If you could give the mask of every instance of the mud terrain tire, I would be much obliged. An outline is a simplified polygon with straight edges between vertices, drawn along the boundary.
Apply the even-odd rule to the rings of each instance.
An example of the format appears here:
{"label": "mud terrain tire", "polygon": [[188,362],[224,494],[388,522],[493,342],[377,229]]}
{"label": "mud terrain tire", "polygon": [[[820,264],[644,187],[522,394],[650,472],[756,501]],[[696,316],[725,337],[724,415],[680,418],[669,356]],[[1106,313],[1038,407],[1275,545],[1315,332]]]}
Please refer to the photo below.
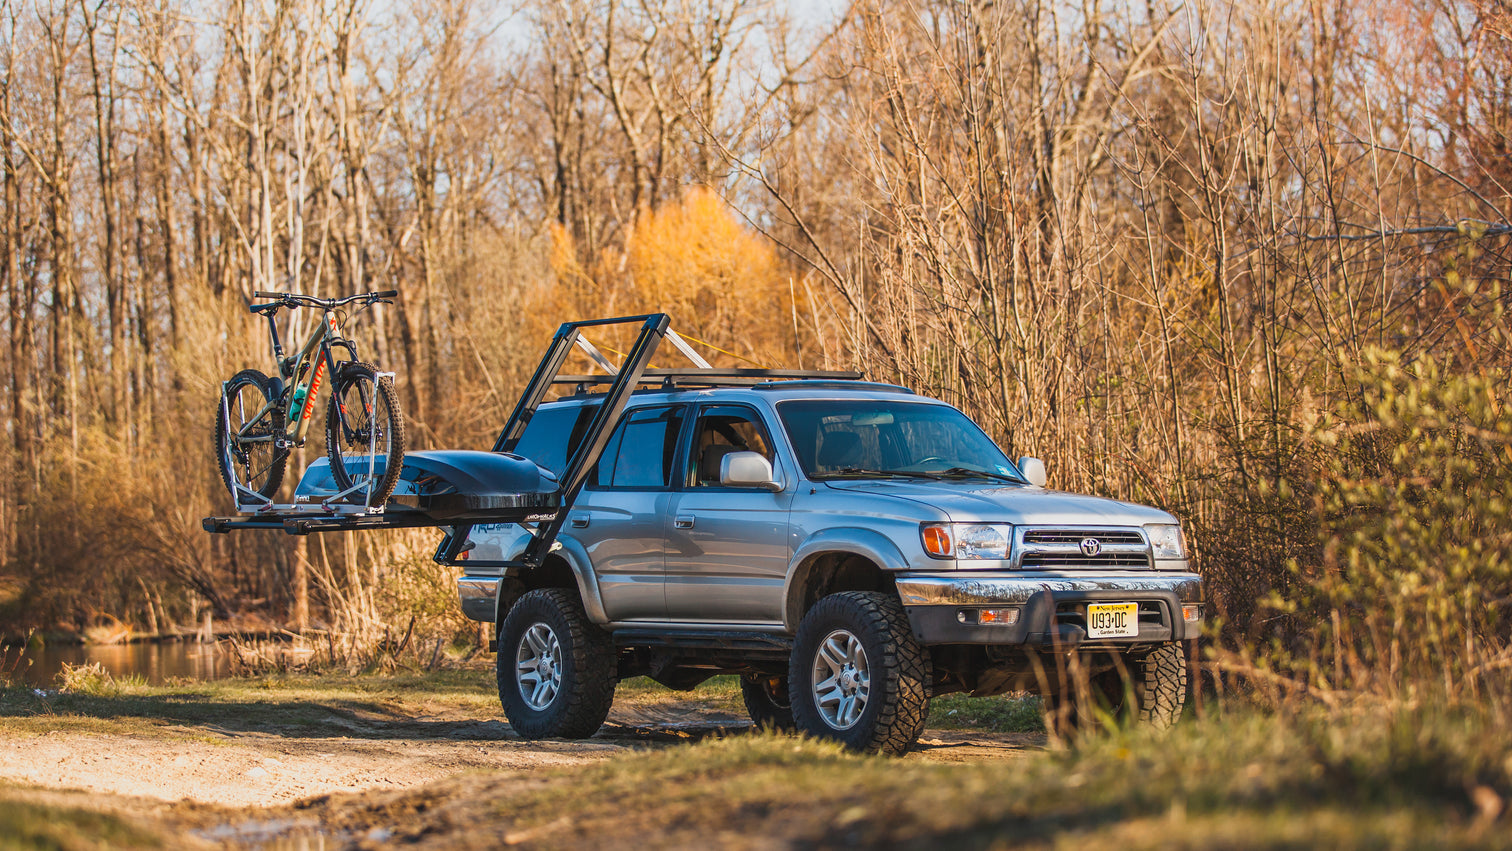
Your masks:
{"label": "mud terrain tire", "polygon": [[616,652],[609,635],[589,621],[578,598],[568,589],[550,588],[528,592],[515,602],[500,627],[496,666],[498,690],[504,714],[515,731],[524,739],[559,738],[579,739],[593,736],[601,727],[612,704],[616,682]]}
{"label": "mud terrain tire", "polygon": [[789,688],[794,721],[799,730],[819,738],[837,741],[855,751],[901,754],[919,738],[927,716],[931,675],[929,657],[914,637],[902,605],[895,597],[879,592],[848,591],[823,597],[801,620],[789,662]]}
{"label": "mud terrain tire", "polygon": [[758,728],[789,732],[796,730],[788,687],[788,678],[756,674],[749,674],[741,677],[741,687],[744,700],[753,724]]}
{"label": "mud terrain tire", "polygon": [[[1078,690],[1068,683],[1057,694],[1044,696],[1047,726],[1054,732],[1065,733],[1084,727],[1099,710],[1108,712],[1116,722],[1128,722],[1156,729],[1168,729],[1178,721],[1184,709],[1188,687],[1188,669],[1182,644],[1174,642],[1160,645],[1141,656],[1124,656],[1123,668],[1099,673],[1090,679],[1088,695],[1078,695]],[[1093,705],[1083,705],[1088,697]]]}

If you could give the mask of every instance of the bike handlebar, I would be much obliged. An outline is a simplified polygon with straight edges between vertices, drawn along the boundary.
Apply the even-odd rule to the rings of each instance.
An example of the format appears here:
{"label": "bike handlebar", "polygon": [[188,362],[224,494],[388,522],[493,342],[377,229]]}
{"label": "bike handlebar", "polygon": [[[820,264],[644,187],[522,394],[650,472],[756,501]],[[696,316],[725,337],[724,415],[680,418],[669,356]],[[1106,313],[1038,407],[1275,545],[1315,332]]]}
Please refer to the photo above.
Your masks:
{"label": "bike handlebar", "polygon": [[270,307],[283,306],[291,308],[300,306],[324,308],[328,310],[358,301],[373,303],[398,296],[398,290],[387,290],[362,293],[339,299],[325,299],[301,294],[255,291],[251,294],[255,298],[276,300],[270,304],[259,304],[249,305],[250,312],[260,312]]}

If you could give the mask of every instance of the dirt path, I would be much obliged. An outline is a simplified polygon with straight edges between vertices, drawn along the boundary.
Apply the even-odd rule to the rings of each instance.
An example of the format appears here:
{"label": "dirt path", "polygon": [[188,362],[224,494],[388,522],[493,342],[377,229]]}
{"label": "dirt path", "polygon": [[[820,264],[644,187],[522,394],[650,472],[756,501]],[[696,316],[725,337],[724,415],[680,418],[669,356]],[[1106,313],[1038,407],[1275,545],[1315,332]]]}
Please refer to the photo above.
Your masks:
{"label": "dirt path", "polygon": [[[39,736],[0,737],[0,779],[49,789],[71,789],[171,802],[184,801],[231,807],[268,807],[331,793],[406,789],[474,769],[518,771],[586,763],[631,750],[672,746],[712,736],[741,735],[750,729],[746,718],[709,709],[697,702],[671,701],[650,706],[617,708],[602,731],[592,739],[581,741],[522,741],[501,721],[441,714],[398,721],[351,719],[334,720],[328,735],[313,735],[310,729],[235,730],[213,725],[186,725],[160,729],[151,735],[90,733],[56,729]],[[956,762],[1012,758],[1041,745],[1042,736],[929,730],[908,758]]]}

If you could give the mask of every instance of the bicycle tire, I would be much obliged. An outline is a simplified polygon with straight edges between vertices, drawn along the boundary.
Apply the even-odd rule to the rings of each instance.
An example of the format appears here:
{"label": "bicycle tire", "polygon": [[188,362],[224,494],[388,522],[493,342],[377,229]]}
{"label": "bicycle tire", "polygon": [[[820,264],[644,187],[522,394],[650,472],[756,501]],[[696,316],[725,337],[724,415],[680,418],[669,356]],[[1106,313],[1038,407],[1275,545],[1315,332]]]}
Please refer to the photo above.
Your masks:
{"label": "bicycle tire", "polygon": [[[390,379],[379,375],[375,367],[366,363],[354,361],[343,363],[333,384],[326,417],[326,442],[332,475],[339,492],[361,484],[363,488],[348,497],[353,501],[364,501],[371,506],[383,506],[392,493],[401,473],[404,454],[405,432],[403,415]],[[379,457],[383,459],[382,472],[376,470]]]}
{"label": "bicycle tire", "polygon": [[[267,402],[273,400],[268,376],[257,370],[247,369],[238,373],[225,383],[216,412],[215,443],[216,461],[224,484],[235,500],[238,485],[269,499],[276,493],[283,480],[289,454],[288,449],[279,449],[271,442],[244,444],[235,436],[249,433],[249,423],[253,423],[251,433],[260,436],[281,434],[284,429],[285,411],[276,406],[261,418],[249,420]],[[237,425],[232,430],[231,421]]]}

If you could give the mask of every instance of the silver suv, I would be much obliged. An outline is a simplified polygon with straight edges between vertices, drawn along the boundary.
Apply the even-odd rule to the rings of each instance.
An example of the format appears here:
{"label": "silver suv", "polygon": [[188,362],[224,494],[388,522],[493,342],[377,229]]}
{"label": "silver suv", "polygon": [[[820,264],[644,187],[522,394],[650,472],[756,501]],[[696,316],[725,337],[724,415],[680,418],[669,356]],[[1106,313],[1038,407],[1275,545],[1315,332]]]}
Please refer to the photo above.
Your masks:
{"label": "silver suv", "polygon": [[[1182,642],[1197,638],[1203,605],[1203,583],[1189,568],[1181,527],[1171,514],[1145,506],[1049,490],[1041,461],[1009,458],[974,422],[954,407],[899,387],[859,381],[796,380],[732,387],[634,392],[540,567],[513,567],[531,539],[530,530],[513,524],[474,525],[455,549],[465,567],[459,586],[463,610],[470,618],[497,624],[498,689],[513,728],[524,737],[590,737],[603,724],[618,680],[642,674],[675,689],[688,689],[717,674],[738,674],[753,721],[841,741],[854,749],[900,753],[917,740],[932,695],[961,691],[981,696],[1024,690],[1044,695],[1050,707],[1068,706],[1077,674],[1097,691],[1104,707],[1156,724],[1171,724],[1185,704],[1187,668]],[[561,473],[604,396],[580,392],[536,409],[513,452]]]}

